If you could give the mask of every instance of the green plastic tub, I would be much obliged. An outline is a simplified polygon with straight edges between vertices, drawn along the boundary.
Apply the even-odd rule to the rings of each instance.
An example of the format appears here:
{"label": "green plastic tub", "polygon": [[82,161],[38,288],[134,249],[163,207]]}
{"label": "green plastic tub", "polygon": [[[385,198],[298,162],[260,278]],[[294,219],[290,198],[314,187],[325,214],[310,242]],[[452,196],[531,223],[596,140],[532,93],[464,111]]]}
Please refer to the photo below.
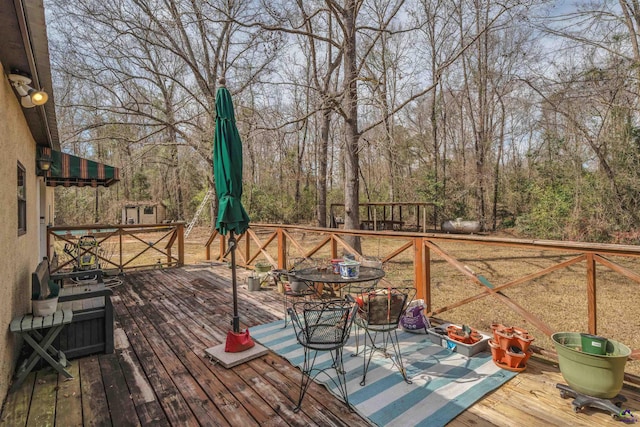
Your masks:
{"label": "green plastic tub", "polygon": [[606,352],[602,355],[590,354],[582,351],[582,334],[573,332],[557,332],[551,337],[557,351],[561,373],[568,385],[576,391],[593,397],[609,399],[615,397],[622,388],[624,377],[624,370],[627,359],[631,353],[630,348],[621,343],[610,339],[606,340]]}

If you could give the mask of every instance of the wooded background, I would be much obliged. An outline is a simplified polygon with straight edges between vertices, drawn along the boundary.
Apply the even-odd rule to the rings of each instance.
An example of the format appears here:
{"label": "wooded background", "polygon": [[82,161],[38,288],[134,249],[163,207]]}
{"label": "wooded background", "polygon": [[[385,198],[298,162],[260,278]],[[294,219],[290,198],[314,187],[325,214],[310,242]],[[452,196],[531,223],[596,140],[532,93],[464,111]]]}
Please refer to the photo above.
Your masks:
{"label": "wooded background", "polygon": [[[57,117],[63,150],[121,168],[121,183],[107,189],[57,189],[57,225],[120,222],[120,208],[125,201],[155,200],[166,204],[170,219],[190,221],[205,194],[213,188],[211,159],[217,79],[224,76],[233,95],[244,151],[244,203],[253,221],[326,224],[329,203],[346,203],[345,226],[358,228],[358,202],[412,201],[433,202],[437,208],[429,221],[435,224],[458,217],[481,220],[485,231],[510,226],[522,234],[542,238],[636,243],[634,231],[640,224],[640,129],[637,122],[640,91],[639,0],[561,1],[509,0],[45,0],[54,78]],[[210,211],[201,220],[210,224]]]}

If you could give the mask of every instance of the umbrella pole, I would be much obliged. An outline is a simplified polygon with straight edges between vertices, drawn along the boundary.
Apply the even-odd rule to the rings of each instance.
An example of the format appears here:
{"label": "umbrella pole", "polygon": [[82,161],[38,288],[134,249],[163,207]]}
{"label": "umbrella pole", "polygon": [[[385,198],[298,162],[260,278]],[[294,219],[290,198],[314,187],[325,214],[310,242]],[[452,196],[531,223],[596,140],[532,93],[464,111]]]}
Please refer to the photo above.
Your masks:
{"label": "umbrella pole", "polygon": [[232,283],[233,303],[233,314],[232,325],[234,334],[240,332],[238,311],[237,292],[236,264],[235,249],[236,251],[236,241],[235,236],[233,231],[230,231],[230,235],[228,243],[231,254]]}

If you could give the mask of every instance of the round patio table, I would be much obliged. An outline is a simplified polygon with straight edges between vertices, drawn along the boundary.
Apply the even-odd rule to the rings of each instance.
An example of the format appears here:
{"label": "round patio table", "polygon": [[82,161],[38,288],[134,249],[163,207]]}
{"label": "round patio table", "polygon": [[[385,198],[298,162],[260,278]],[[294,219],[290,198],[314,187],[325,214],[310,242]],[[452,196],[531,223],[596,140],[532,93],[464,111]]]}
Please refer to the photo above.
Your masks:
{"label": "round patio table", "polygon": [[334,273],[332,267],[312,267],[294,271],[289,274],[301,280],[318,284],[327,284],[334,285],[334,290],[338,290],[345,286],[355,283],[366,282],[371,281],[376,282],[385,276],[385,272],[379,268],[360,266],[358,277],[348,278],[344,278],[339,274]]}

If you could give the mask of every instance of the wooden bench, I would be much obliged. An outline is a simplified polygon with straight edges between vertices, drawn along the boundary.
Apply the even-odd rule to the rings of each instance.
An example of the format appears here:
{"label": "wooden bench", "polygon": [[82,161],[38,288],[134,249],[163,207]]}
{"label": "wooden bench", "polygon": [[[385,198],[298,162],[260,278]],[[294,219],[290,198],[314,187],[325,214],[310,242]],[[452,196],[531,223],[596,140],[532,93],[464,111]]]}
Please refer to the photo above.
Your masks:
{"label": "wooden bench", "polygon": [[[72,322],[64,327],[56,339],[54,345],[70,359],[97,353],[113,353],[114,345],[113,322],[113,308],[111,300],[112,290],[106,287],[103,281],[103,275],[101,270],[51,274],[48,258],[44,258],[32,274],[32,289],[34,293],[47,290],[49,279],[59,282],[61,286],[58,302],[58,310],[72,310],[73,314]],[[87,284],[75,284],[69,286],[68,280],[94,275],[96,278],[95,283]]]}

